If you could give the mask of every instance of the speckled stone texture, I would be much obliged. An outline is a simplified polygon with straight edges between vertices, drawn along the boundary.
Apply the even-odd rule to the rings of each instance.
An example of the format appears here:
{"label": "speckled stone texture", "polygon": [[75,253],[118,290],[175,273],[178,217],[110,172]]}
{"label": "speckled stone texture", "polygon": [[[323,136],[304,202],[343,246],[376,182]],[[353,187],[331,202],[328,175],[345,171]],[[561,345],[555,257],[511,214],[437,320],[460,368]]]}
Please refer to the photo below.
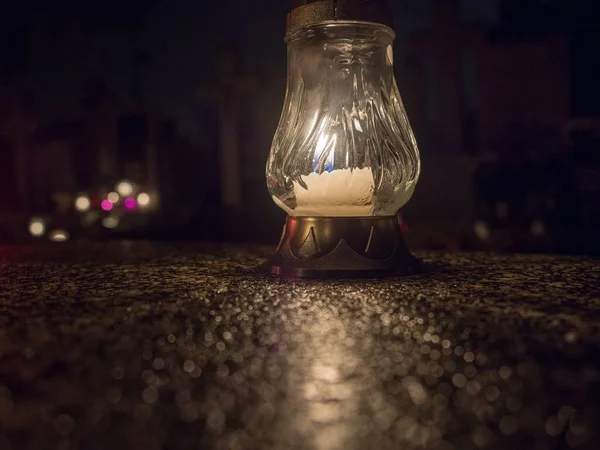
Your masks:
{"label": "speckled stone texture", "polygon": [[0,449],[442,449],[519,449],[600,448],[597,432],[600,424],[600,263],[586,258],[440,253],[416,254],[433,268],[429,274],[381,281],[282,281],[259,272],[272,248],[132,243],[64,244],[33,248],[0,247]]}

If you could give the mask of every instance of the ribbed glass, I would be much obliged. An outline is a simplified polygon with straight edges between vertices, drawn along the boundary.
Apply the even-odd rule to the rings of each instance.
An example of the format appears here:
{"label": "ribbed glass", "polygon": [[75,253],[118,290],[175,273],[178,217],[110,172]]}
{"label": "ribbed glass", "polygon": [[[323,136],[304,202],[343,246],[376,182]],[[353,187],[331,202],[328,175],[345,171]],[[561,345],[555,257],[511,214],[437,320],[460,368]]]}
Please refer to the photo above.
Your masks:
{"label": "ribbed glass", "polygon": [[409,201],[419,177],[420,163],[418,148],[394,78],[392,44],[395,36],[391,29],[378,24],[357,22],[335,22],[302,29],[288,37],[288,81],[286,98],[280,122],[274,138],[266,170],[268,188],[275,202],[291,216],[392,216]]}

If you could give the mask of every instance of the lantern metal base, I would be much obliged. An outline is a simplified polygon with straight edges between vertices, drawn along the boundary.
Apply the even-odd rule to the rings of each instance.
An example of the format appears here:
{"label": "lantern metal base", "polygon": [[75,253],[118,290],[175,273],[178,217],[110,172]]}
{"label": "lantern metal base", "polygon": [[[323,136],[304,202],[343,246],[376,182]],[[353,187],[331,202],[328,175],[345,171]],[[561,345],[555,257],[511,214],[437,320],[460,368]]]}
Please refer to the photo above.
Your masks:
{"label": "lantern metal base", "polygon": [[405,242],[396,216],[386,217],[291,217],[287,219],[277,251],[268,263],[272,274],[288,278],[357,278],[368,277],[372,278],[408,275],[415,273],[419,263],[411,254]]}

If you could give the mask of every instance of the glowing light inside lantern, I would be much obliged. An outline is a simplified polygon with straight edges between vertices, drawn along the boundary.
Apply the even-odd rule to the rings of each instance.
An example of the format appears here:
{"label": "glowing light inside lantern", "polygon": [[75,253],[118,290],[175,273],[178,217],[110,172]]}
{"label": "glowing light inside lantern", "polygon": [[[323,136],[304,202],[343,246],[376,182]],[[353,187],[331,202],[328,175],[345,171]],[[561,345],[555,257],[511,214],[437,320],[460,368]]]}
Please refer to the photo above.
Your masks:
{"label": "glowing light inside lantern", "polygon": [[39,237],[43,235],[45,233],[46,229],[45,221],[41,218],[35,217],[30,220],[29,227],[29,231],[32,236]]}
{"label": "glowing light inside lantern", "polygon": [[298,182],[294,182],[294,192],[297,202],[297,208],[289,213],[300,216],[304,215],[351,216],[369,216],[374,214],[374,178],[370,168],[349,170],[342,169],[319,174],[314,172],[306,176],[301,176],[302,182],[306,185],[306,189]]}
{"label": "glowing light inside lantern", "polygon": [[144,192],[141,192],[137,197],[137,203],[142,207],[144,207],[149,206],[149,205],[151,201],[150,195]]}
{"label": "glowing light inside lantern", "polygon": [[[383,24],[369,23],[340,23],[315,23],[313,27],[302,28],[288,37],[288,85],[286,101],[267,164],[267,182],[273,201],[291,216],[337,217],[392,217],[411,199],[420,174],[420,162],[418,148],[394,79],[392,45],[395,34]],[[375,7],[374,2],[361,2],[367,8]],[[340,8],[346,8],[345,2],[340,2]]]}
{"label": "glowing light inside lantern", "polygon": [[319,172],[319,169],[322,165],[324,172],[332,172],[334,167],[335,148],[337,141],[337,135],[333,134],[330,138],[325,132],[318,139],[313,158],[313,168],[314,172]]}
{"label": "glowing light inside lantern", "polygon": [[76,210],[80,212],[84,212],[90,209],[91,205],[91,203],[90,198],[86,195],[81,195],[76,198],[75,202],[75,206]]}
{"label": "glowing light inside lantern", "polygon": [[117,193],[122,196],[125,197],[129,196],[133,194],[134,188],[132,183],[126,180],[123,180],[118,183],[117,182],[116,189]]}
{"label": "glowing light inside lantern", "polygon": [[110,201],[114,204],[115,204],[119,201],[120,197],[118,193],[114,192],[110,192],[107,196],[107,199]]}
{"label": "glowing light inside lantern", "polygon": [[113,209],[114,205],[110,200],[106,199],[104,200],[103,200],[101,204],[101,208],[105,211],[110,211]]}

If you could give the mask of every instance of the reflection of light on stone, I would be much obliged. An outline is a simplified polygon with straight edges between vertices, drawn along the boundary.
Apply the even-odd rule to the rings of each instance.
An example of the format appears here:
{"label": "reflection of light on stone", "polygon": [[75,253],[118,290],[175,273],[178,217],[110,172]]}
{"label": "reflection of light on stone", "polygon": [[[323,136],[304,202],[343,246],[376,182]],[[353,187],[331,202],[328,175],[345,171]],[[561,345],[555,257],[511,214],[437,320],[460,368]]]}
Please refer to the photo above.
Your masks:
{"label": "reflection of light on stone", "polygon": [[119,194],[116,192],[111,192],[107,195],[107,199],[114,204],[118,202],[120,198]]}
{"label": "reflection of light on stone", "polygon": [[[338,354],[329,358],[327,366],[316,360],[311,371],[315,380],[305,385],[305,397],[307,401],[308,418],[312,426],[317,430],[316,437],[317,449],[344,448],[353,439],[354,428],[343,417],[347,417],[351,419],[357,416],[360,408],[360,395],[354,381],[344,381],[340,379],[340,373],[336,366],[337,364],[341,365],[345,355]],[[308,398],[312,393],[312,399]],[[342,393],[341,397],[338,393]]]}
{"label": "reflection of light on stone", "polygon": [[35,217],[33,218],[32,218],[29,224],[29,231],[31,235],[37,237],[42,236],[45,232],[46,228],[44,219],[39,218]]}
{"label": "reflection of light on stone", "polygon": [[137,200],[138,204],[142,207],[145,207],[149,205],[151,200],[149,194],[142,192],[137,196]]}
{"label": "reflection of light on stone", "polygon": [[536,237],[540,237],[544,235],[546,231],[544,222],[540,220],[536,220],[532,223],[531,228],[531,234]]}
{"label": "reflection of light on stone", "polygon": [[312,374],[315,379],[329,382],[333,383],[339,380],[340,376],[337,368],[330,365],[320,364],[322,363],[316,363],[312,368]]}
{"label": "reflection of light on stone", "polygon": [[91,203],[89,197],[86,195],[81,195],[76,198],[75,203],[75,208],[80,212],[84,212],[90,209]]}
{"label": "reflection of light on stone", "polygon": [[104,200],[103,200],[101,204],[101,208],[105,211],[109,211],[112,210],[114,205],[113,204],[110,200],[106,199]]}
{"label": "reflection of light on stone", "polygon": [[126,180],[123,180],[116,184],[116,190],[118,194],[125,197],[130,195],[132,194],[134,189],[132,183]]}
{"label": "reflection of light on stone", "polygon": [[475,234],[477,238],[484,241],[489,240],[490,234],[489,228],[487,224],[483,221],[478,221],[474,223],[473,229]]}
{"label": "reflection of light on stone", "polygon": [[313,402],[310,406],[309,415],[312,421],[318,423],[331,423],[339,421],[343,413],[340,403],[336,401],[331,402]]}
{"label": "reflection of light on stone", "polygon": [[[450,339],[437,317],[416,315],[397,304],[393,294],[389,296],[389,303],[373,302],[372,307],[361,300],[354,305],[360,313],[374,314],[375,319],[366,327],[342,314],[338,305],[329,303],[331,293],[321,296],[308,294],[307,308],[289,316],[287,320],[303,328],[297,349],[289,353],[290,363],[296,370],[290,375],[288,389],[291,408],[284,424],[304,439],[309,439],[315,449],[343,448],[348,450],[368,447],[370,442],[378,442],[373,448],[445,448],[443,440],[452,433],[448,420],[454,420],[454,406],[461,405],[470,410],[478,417],[484,418],[501,408],[503,420],[500,428],[492,430],[481,428],[472,436],[485,449],[499,435],[510,436],[519,431],[520,410],[524,408],[519,398],[524,370],[503,366],[488,370],[488,362],[497,357],[486,354],[465,335]],[[333,296],[344,296],[344,301],[353,302],[355,286],[345,288],[338,285]],[[511,391],[506,399],[500,390],[501,386]],[[387,339],[372,338],[375,333]],[[377,287],[373,286],[373,293],[379,293]]]}
{"label": "reflection of light on stone", "polygon": [[402,380],[402,384],[410,396],[414,404],[419,405],[424,404],[428,397],[426,392],[424,388],[417,378],[413,377],[407,377]]}
{"label": "reflection of light on stone", "polygon": [[311,327],[310,360],[303,375],[301,395],[299,399],[302,411],[294,419],[294,427],[300,432],[316,432],[315,436],[316,449],[347,448],[355,437],[359,427],[361,402],[364,401],[363,394],[368,388],[360,372],[359,362],[347,344],[347,331],[343,322],[334,318],[324,318],[315,321]]}
{"label": "reflection of light on stone", "polygon": [[105,218],[104,218],[102,222],[104,227],[109,228],[107,229],[112,229],[116,228],[119,224],[119,218],[115,216],[110,216]]}
{"label": "reflection of light on stone", "polygon": [[67,231],[63,230],[56,230],[52,232],[51,231],[49,238],[51,240],[55,242],[64,242],[68,240],[69,238],[69,234]]}

